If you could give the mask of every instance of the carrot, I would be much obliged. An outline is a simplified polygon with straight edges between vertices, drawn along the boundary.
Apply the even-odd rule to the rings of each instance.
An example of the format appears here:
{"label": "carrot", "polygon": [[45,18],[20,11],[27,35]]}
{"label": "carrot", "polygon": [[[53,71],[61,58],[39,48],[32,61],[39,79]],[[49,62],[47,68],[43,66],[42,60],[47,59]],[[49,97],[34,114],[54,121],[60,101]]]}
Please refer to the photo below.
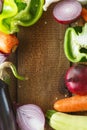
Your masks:
{"label": "carrot", "polygon": [[87,23],[87,9],[86,8],[82,8],[81,16]]}
{"label": "carrot", "polygon": [[86,111],[87,109],[87,95],[83,96],[76,95],[68,98],[61,99],[55,102],[54,105],[54,109],[61,112],[73,112],[82,111]]}
{"label": "carrot", "polygon": [[17,48],[15,47],[17,47],[19,42],[17,38],[14,34],[6,34],[2,32],[0,32],[0,51],[4,53],[9,53],[13,50]]}

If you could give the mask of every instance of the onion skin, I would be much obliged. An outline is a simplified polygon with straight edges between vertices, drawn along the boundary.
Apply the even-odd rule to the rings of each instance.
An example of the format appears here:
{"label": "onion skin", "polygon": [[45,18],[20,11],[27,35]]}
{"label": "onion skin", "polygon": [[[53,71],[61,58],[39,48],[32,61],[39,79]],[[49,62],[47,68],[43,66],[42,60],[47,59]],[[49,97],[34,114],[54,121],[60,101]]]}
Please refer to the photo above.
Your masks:
{"label": "onion skin", "polygon": [[1,64],[7,59],[10,54],[7,54],[0,52],[0,64]]}
{"label": "onion skin", "polygon": [[87,66],[85,65],[77,65],[70,67],[70,68],[67,72],[65,78],[66,87],[67,87],[69,91],[75,94],[82,95],[87,95]]}
{"label": "onion skin", "polygon": [[58,20],[58,19],[54,17],[54,19],[58,22],[62,24],[67,24],[65,25],[75,22],[79,17],[80,19],[80,15],[75,19],[66,21]]}
{"label": "onion skin", "polygon": [[82,8],[81,4],[77,1],[73,0],[62,0],[64,1],[59,1],[61,2],[57,3],[53,10],[53,15],[56,21],[62,24],[69,24],[77,20],[81,15]]}
{"label": "onion skin", "polygon": [[19,106],[21,107],[17,108],[17,119],[16,117],[19,128],[21,128],[21,130],[44,130],[45,120],[44,114],[43,113],[40,107],[36,105],[32,104],[26,104],[28,105]]}

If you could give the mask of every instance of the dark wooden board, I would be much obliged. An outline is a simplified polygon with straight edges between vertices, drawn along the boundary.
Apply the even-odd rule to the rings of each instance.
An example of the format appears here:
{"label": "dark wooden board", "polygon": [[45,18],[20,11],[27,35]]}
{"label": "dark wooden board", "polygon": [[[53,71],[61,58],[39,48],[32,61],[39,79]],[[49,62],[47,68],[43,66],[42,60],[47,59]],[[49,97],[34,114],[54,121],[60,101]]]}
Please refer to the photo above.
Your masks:
{"label": "dark wooden board", "polygon": [[[17,101],[21,104],[25,104],[29,103],[39,105],[42,109],[44,113],[45,114],[48,109],[53,109],[53,103],[58,99],[65,97],[67,93],[67,91],[64,91],[64,84],[63,79],[64,81],[64,75],[66,71],[70,65],[69,61],[66,59],[63,48],[64,32],[65,34],[66,26],[64,25],[58,24],[54,19],[52,15],[52,11],[53,7],[50,7],[47,12],[44,12],[41,18],[36,24],[31,27],[25,28],[20,28],[20,31],[17,36],[18,36],[20,43],[19,47],[18,48],[17,62],[18,64],[18,70],[21,75],[29,77],[30,78],[26,81],[18,81],[17,91]],[[46,126],[46,130],[52,130],[47,124]]]}

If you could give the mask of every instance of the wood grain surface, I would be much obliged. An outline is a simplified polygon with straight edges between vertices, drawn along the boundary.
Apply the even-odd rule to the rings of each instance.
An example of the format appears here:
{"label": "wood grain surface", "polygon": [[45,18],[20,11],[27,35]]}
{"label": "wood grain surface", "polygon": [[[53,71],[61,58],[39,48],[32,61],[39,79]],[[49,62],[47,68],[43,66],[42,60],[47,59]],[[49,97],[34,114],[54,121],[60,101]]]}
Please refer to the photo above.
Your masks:
{"label": "wood grain surface", "polygon": [[[52,11],[53,7],[52,5],[48,10],[47,12],[44,12],[41,18],[36,24],[31,27],[25,28],[19,28],[21,29],[17,36],[18,36],[20,43],[18,50],[17,57],[18,70],[20,74],[29,78],[27,81],[18,81],[17,84],[17,102],[19,102],[21,104],[27,104],[29,103],[39,105],[42,109],[44,113],[45,114],[48,109],[53,109],[53,103],[58,99],[62,98],[66,95],[68,94],[65,88],[64,87],[64,75],[67,69],[70,65],[69,61],[66,58],[64,54],[63,45],[64,35],[66,28],[66,26],[64,25],[58,24],[54,19],[52,15]],[[45,130],[52,130],[46,123]]]}

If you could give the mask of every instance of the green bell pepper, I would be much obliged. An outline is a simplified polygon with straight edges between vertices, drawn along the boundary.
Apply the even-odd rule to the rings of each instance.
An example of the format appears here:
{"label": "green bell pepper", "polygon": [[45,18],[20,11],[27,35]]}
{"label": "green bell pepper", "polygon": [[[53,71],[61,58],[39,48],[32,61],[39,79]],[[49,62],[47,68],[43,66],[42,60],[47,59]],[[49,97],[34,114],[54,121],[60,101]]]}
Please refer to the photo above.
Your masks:
{"label": "green bell pepper", "polygon": [[10,33],[10,30],[8,22],[4,21],[9,18],[11,21],[11,18],[17,14],[18,10],[18,9],[15,2],[13,1],[15,0],[4,0],[3,6],[2,13],[0,13],[0,31],[7,33]]}
{"label": "green bell pepper", "polygon": [[87,23],[82,27],[78,27],[72,28],[74,27],[69,27],[66,31],[64,41],[64,50],[65,54],[69,61],[70,60],[72,62],[78,62],[87,61]]}
{"label": "green bell pepper", "polygon": [[26,7],[24,10],[19,11],[19,12],[13,19],[12,23],[23,26],[30,26],[37,22],[37,21],[41,16],[43,9],[44,0],[30,0],[26,1],[27,6]]}
{"label": "green bell pepper", "polygon": [[28,0],[26,4],[28,5],[24,8],[26,9],[20,10],[17,14],[16,16],[15,14],[15,18],[14,16],[11,22],[11,27],[10,25],[11,30],[14,30],[13,32],[15,32],[15,31],[14,27],[15,27],[17,31],[18,27],[18,25],[25,26],[27,27],[32,25],[36,23],[41,16],[42,14],[43,8],[42,10],[43,4],[43,0]]}
{"label": "green bell pepper", "polygon": [[[30,26],[34,24],[38,21],[42,14],[43,10],[43,8],[44,0],[5,0],[3,5],[4,5],[2,12],[0,15],[0,31],[4,32],[9,34],[9,33],[11,34],[19,31],[19,27],[18,27],[19,25],[24,26]],[[13,12],[13,15],[11,15],[12,13]],[[8,13],[9,15],[9,16],[7,15]],[[10,12],[11,10],[12,12]]]}

